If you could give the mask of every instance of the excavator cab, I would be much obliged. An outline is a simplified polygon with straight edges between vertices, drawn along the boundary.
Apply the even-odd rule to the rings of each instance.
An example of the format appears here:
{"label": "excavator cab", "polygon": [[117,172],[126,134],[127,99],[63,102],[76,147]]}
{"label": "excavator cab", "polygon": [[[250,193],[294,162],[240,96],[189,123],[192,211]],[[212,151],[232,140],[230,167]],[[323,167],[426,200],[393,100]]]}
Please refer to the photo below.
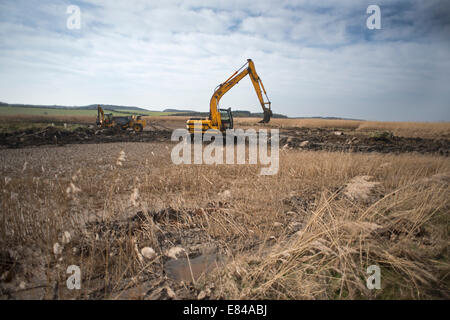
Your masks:
{"label": "excavator cab", "polygon": [[107,113],[109,114],[105,114],[105,124],[111,124],[112,122],[113,114],[111,113]]}
{"label": "excavator cab", "polygon": [[230,108],[227,109],[219,109],[221,119],[223,130],[229,129],[233,129],[233,116]]}
{"label": "excavator cab", "polygon": [[110,126],[112,123],[113,114],[111,113],[105,114],[103,110],[99,105],[98,108],[98,112],[96,122],[97,126]]}

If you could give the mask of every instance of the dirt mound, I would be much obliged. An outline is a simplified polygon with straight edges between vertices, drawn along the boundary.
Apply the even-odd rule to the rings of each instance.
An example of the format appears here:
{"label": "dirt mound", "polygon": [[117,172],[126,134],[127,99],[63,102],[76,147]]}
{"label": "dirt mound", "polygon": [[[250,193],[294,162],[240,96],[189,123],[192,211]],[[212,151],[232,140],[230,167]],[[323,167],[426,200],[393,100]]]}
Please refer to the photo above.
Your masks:
{"label": "dirt mound", "polygon": [[145,131],[138,133],[128,130],[101,129],[86,127],[79,127],[74,130],[63,130],[50,126],[43,129],[29,129],[21,131],[10,132],[4,133],[0,133],[0,146],[8,148],[18,148],[31,146],[52,145],[56,145],[61,146],[66,144],[120,142],[143,142],[166,141],[170,140],[171,135],[171,131],[166,130],[154,131]]}
{"label": "dirt mound", "polygon": [[338,151],[361,152],[401,153],[409,152],[430,153],[449,156],[450,148],[450,140],[446,139],[430,139],[416,138],[398,137],[388,132],[374,132],[367,134],[357,134],[353,132],[338,132],[333,129],[317,128],[293,128],[280,131],[280,146],[284,148],[311,150]]}
{"label": "dirt mound", "polygon": [[[445,138],[431,139],[398,137],[389,132],[379,132],[359,133],[351,131],[337,131],[331,128],[289,128],[280,130],[280,147],[284,149],[297,149],[319,151],[319,150],[330,151],[365,152],[397,153],[416,152],[424,154],[436,154],[448,156],[450,152],[450,140]],[[171,129],[153,124],[152,126],[140,133],[129,130],[99,129],[85,126],[71,130],[59,129],[55,127],[49,126],[44,129],[33,129],[4,133],[0,133],[0,148],[17,148],[33,146],[50,145],[62,146],[66,144],[124,142],[170,142],[172,131]]]}
{"label": "dirt mound", "polygon": [[369,176],[355,176],[346,186],[344,192],[345,195],[352,200],[360,200],[367,201],[371,198],[376,197],[376,187],[380,185],[380,182],[370,181],[373,177]]}

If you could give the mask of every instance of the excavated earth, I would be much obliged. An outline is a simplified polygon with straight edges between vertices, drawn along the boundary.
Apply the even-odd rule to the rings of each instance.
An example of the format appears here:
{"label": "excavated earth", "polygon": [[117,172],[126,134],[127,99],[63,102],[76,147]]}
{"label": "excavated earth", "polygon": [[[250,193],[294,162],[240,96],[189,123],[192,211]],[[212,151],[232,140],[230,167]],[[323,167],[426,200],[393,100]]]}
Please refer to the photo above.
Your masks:
{"label": "excavated earth", "polygon": [[79,127],[72,131],[64,130],[60,130],[55,127],[49,126],[44,129],[29,129],[22,131],[18,131],[0,134],[0,146],[4,148],[17,148],[33,146],[50,145],[55,145],[62,146],[68,144],[98,143],[119,142],[145,142],[166,141],[170,140],[171,132],[167,130],[155,131],[144,131],[139,133],[129,130],[100,129],[85,127]]}
{"label": "excavated earth", "polygon": [[[369,152],[392,153],[416,152],[424,154],[435,154],[449,156],[450,140],[443,138],[430,139],[426,138],[411,138],[367,132],[341,131],[323,128],[291,128],[280,130],[280,147],[287,149],[292,149],[358,152]],[[169,128],[152,128],[139,133],[129,130],[123,130],[101,129],[85,127],[79,127],[74,131],[62,130],[50,126],[44,129],[33,129],[4,133],[0,133],[0,148],[17,148],[47,145],[53,145],[62,146],[68,144],[127,142],[169,142],[172,132]]]}
{"label": "excavated earth", "polygon": [[280,147],[292,149],[299,149],[312,150],[360,152],[401,153],[410,152],[416,152],[424,154],[436,154],[448,156],[450,148],[450,140],[441,138],[435,139],[400,137],[387,134],[373,133],[361,133],[338,131],[332,129],[316,128],[294,128],[280,131]]}

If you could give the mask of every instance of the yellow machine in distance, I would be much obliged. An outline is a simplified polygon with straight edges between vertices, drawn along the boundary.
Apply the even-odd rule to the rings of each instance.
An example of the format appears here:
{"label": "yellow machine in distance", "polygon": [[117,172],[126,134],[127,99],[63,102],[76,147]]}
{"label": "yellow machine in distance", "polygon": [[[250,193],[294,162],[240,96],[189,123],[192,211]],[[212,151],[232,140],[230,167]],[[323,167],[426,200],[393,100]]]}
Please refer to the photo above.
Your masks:
{"label": "yellow machine in distance", "polygon": [[[233,122],[233,117],[230,108],[226,109],[218,109],[219,102],[223,95],[227,92],[243,78],[247,75],[249,75],[259,100],[264,113],[264,116],[260,123],[268,123],[272,115],[271,104],[268,97],[262,82],[255,70],[255,66],[252,60],[248,59],[246,64],[245,64],[235,72],[224,82],[216,88],[210,102],[210,111],[209,118],[192,118],[187,121],[187,128],[192,135],[197,130],[203,133],[211,129],[223,132],[227,129],[232,129],[234,125]],[[267,101],[264,100],[262,93],[266,96]]]}
{"label": "yellow machine in distance", "polygon": [[106,114],[104,112],[100,105],[98,107],[98,112],[97,119],[96,123],[98,127],[103,128],[116,128],[124,130],[131,128],[136,132],[142,132],[144,127],[146,126],[146,121],[141,118],[141,116],[134,116],[136,115],[128,116],[113,116],[112,113]]}

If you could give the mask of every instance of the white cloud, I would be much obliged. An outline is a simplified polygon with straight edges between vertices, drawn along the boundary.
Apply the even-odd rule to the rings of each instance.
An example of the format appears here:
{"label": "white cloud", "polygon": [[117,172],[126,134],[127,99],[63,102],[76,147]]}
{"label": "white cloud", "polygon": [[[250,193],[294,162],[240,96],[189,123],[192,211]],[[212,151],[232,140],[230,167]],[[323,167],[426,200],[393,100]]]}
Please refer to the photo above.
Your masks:
{"label": "white cloud", "polygon": [[[370,34],[365,29],[365,4],[358,1],[330,2],[328,6],[319,6],[313,1],[285,1],[275,4],[270,1],[138,1],[116,2],[96,0],[87,5],[80,4],[82,12],[82,29],[72,31],[65,28],[66,4],[55,5],[39,2],[39,9],[34,14],[25,9],[27,2],[2,3],[0,21],[0,70],[3,76],[0,80],[0,100],[13,103],[81,105],[95,103],[134,105],[162,109],[167,107],[190,108],[207,111],[212,90],[248,59],[252,58],[272,100],[274,111],[295,116],[342,116],[360,118],[401,120],[450,119],[447,103],[450,97],[445,87],[450,73],[449,42],[435,36],[418,38],[414,36],[418,25],[405,23],[418,16],[419,21],[426,21],[417,8],[430,11],[428,7],[396,8],[397,1],[386,1],[386,12],[398,10],[396,18],[383,18],[383,4],[381,4],[384,29]],[[259,105],[249,80],[245,79],[222,99],[222,106],[259,111]]]}

